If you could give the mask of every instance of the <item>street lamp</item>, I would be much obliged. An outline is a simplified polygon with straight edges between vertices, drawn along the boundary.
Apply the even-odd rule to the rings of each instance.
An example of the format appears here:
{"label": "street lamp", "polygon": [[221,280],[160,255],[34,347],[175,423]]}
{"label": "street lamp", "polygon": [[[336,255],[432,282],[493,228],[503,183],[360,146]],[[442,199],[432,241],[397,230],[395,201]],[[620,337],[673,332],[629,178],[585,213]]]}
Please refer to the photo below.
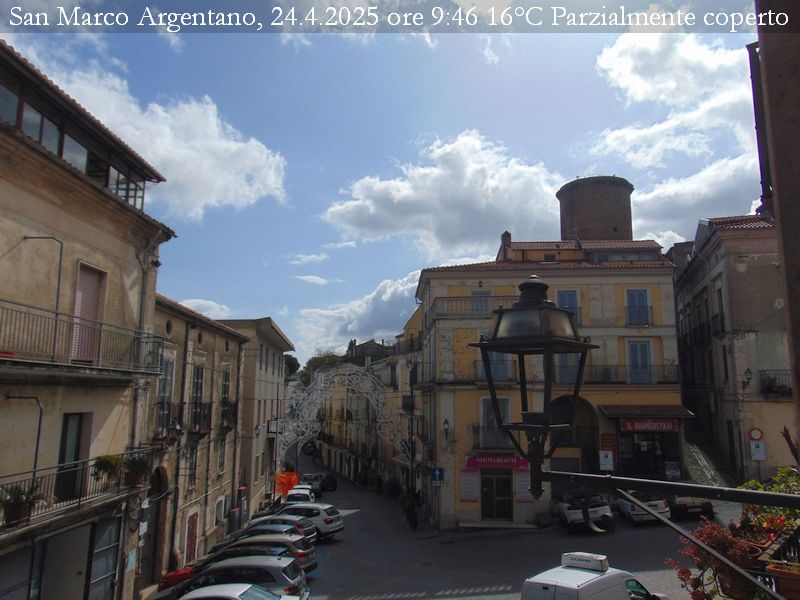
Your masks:
{"label": "street lamp", "polygon": [[[531,493],[537,500],[542,494],[542,462],[553,454],[557,444],[551,443],[550,449],[545,453],[545,444],[552,430],[570,428],[589,350],[598,347],[580,339],[576,325],[574,312],[554,306],[547,298],[548,285],[537,276],[533,275],[519,285],[520,299],[509,308],[498,307],[497,318],[491,337],[469,345],[480,350],[497,427],[507,434],[516,451],[530,463]],[[492,370],[498,363],[493,362],[491,354],[504,354],[517,355],[521,403],[521,422],[504,423],[498,399]],[[556,399],[561,410],[555,424],[552,418],[552,394],[555,359],[556,354],[570,354],[579,356],[572,393]],[[544,394],[542,411],[538,412],[532,409],[532,398],[529,398],[525,356],[543,356],[544,378]],[[521,446],[513,431],[522,431],[526,438],[526,449]]]}

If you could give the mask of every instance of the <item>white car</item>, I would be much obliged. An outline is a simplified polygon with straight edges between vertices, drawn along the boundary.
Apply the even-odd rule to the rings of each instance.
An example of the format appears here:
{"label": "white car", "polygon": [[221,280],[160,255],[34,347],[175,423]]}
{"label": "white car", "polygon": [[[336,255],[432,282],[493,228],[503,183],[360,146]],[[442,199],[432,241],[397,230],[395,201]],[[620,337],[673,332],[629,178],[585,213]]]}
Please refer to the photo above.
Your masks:
{"label": "white car", "polygon": [[342,531],[344,527],[344,523],[338,510],[333,506],[329,504],[308,502],[309,503],[302,503],[288,504],[279,510],[278,514],[293,514],[308,517],[314,522],[317,529],[318,539],[330,538],[335,534]]}
{"label": "white car", "polygon": [[562,555],[561,566],[542,572],[525,580],[522,587],[521,600],[551,600],[555,598],[578,600],[668,600],[667,596],[650,592],[629,572],[609,567],[607,556],[581,552],[569,552]]}
{"label": "white car", "polygon": [[[671,517],[670,509],[665,498],[655,494],[644,492],[631,490],[626,492],[646,505],[646,506],[660,515],[668,519]],[[633,523],[638,523],[648,521],[655,521],[657,518],[630,501],[624,498],[618,498],[618,505],[620,514],[628,519]]]}
{"label": "white car", "polygon": [[560,523],[571,531],[587,527],[583,514],[583,505],[587,503],[591,521],[599,527],[607,531],[613,530],[613,514],[609,505],[603,496],[593,492],[572,491],[564,493],[557,504],[557,512]]}
{"label": "white car", "polygon": [[266,590],[256,585],[236,583],[215,585],[197,589],[181,597],[180,600],[285,600],[298,597],[281,596]]}
{"label": "white car", "polygon": [[311,503],[315,502],[316,498],[309,486],[296,486],[289,490],[284,501],[284,504],[300,503],[300,502],[307,503]]}

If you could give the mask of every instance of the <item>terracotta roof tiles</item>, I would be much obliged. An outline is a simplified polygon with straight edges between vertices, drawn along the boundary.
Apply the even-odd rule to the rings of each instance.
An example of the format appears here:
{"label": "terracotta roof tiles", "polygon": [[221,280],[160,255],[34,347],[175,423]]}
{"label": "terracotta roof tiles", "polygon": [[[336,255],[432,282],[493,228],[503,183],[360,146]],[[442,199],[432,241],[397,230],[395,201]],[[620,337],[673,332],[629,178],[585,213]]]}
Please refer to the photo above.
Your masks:
{"label": "terracotta roof tiles", "polygon": [[774,222],[767,221],[758,215],[738,215],[740,216],[717,217],[708,219],[709,224],[716,230],[749,229],[775,229]]}
{"label": "terracotta roof tiles", "polygon": [[238,331],[220,322],[210,318],[205,315],[190,308],[176,301],[161,294],[156,293],[156,301],[188,316],[202,321],[207,325],[219,329],[244,341],[248,341],[250,338]]}

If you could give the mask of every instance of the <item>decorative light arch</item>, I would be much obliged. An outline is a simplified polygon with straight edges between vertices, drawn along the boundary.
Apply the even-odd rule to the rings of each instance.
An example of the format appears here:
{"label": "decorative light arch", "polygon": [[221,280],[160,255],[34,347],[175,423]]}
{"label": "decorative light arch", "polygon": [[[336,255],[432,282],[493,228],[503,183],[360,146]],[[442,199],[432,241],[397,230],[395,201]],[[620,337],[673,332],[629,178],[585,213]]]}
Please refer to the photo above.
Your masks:
{"label": "decorative light arch", "polygon": [[322,420],[319,415],[327,399],[336,392],[355,392],[345,393],[344,404],[351,422],[360,423],[362,416],[362,407],[365,398],[371,406],[378,436],[390,442],[398,451],[403,452],[401,441],[405,439],[404,426],[400,415],[396,415],[387,402],[385,384],[366,368],[347,364],[330,370],[315,372],[308,387],[296,387],[286,402],[285,418],[278,421],[278,440],[275,457],[278,465],[283,465],[287,450],[295,443],[302,444],[318,435],[321,430]]}

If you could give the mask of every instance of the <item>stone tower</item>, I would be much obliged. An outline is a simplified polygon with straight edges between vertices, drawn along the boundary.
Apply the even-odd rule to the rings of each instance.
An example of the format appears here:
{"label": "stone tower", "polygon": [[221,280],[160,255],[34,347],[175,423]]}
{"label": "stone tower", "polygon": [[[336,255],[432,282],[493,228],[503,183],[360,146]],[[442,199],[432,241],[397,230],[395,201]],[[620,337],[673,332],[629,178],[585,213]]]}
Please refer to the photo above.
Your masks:
{"label": "stone tower", "polygon": [[574,180],[563,185],[556,194],[560,205],[561,240],[632,240],[631,194],[634,188],[632,184],[623,178],[614,176],[594,176]]}

